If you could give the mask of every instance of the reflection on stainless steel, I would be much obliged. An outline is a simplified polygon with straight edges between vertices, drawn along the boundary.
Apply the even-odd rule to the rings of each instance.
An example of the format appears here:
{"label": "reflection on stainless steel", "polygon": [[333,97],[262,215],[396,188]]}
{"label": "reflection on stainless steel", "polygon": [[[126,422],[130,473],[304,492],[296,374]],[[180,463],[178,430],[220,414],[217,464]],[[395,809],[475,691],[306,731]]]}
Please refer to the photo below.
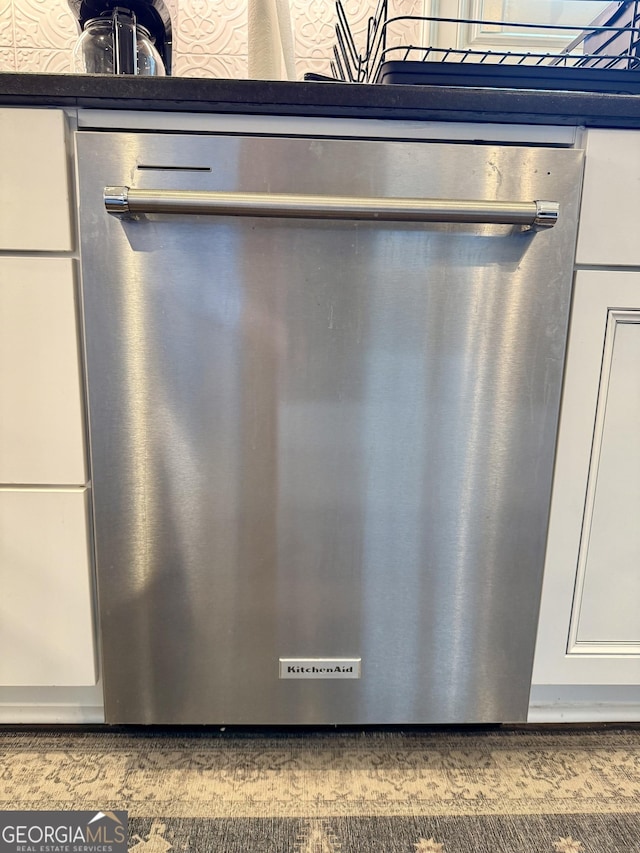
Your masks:
{"label": "reflection on stainless steel", "polygon": [[[342,140],[80,133],[78,137],[82,258],[96,542],[107,720],[116,723],[410,723],[525,720],[541,580],[573,261],[581,154],[571,150]],[[383,208],[391,198],[556,198],[562,213],[554,229],[527,230],[494,224],[429,224],[255,216],[154,216],[133,222],[108,215],[103,202],[104,187],[125,186],[135,173],[138,191],[223,194],[372,199]],[[361,678],[279,678],[282,660],[361,660]],[[211,172],[135,170],[138,162],[211,164]]]}
{"label": "reflection on stainless steel", "polygon": [[321,196],[263,193],[232,193],[228,192],[149,190],[109,186],[104,189],[105,208],[109,213],[119,216],[141,213],[180,214],[197,214],[294,218],[310,218],[457,223],[482,223],[554,226],[558,218],[559,206],[557,202],[545,201],[526,202],[459,200],[412,198],[364,198],[337,196]]}

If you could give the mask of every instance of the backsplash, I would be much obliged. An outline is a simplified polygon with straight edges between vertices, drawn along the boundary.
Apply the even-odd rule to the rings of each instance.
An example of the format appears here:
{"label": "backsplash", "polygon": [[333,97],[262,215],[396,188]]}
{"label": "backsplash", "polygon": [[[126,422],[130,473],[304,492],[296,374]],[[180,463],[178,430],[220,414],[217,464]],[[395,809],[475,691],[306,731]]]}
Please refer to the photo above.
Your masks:
{"label": "backsplash", "polygon": [[[248,72],[247,0],[167,0],[174,29],[174,74],[178,76],[232,78],[247,78]],[[71,73],[73,47],[78,36],[77,25],[65,0],[0,0],[0,71],[55,73]],[[290,0],[294,32],[297,78],[301,79],[306,71],[327,74],[334,41],[335,0]],[[345,7],[359,47],[364,44],[368,18],[376,7],[376,0],[346,0]],[[396,15],[420,15],[425,0],[396,0],[392,7]],[[416,43],[416,36],[407,32],[407,43]]]}

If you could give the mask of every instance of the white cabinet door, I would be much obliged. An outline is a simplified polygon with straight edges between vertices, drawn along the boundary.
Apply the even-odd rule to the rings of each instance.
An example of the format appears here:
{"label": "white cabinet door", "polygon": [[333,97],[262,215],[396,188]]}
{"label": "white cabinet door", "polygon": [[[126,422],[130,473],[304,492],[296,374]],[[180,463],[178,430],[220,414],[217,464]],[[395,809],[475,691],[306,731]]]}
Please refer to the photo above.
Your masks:
{"label": "white cabinet door", "polygon": [[88,511],[86,490],[2,490],[0,496],[0,686],[83,685],[94,684],[96,675],[92,612],[92,590],[88,541]]}
{"label": "white cabinet door", "polygon": [[0,484],[59,484],[82,485],[86,482],[84,427],[73,261],[65,258],[0,257]]}
{"label": "white cabinet door", "polygon": [[576,280],[554,484],[542,604],[533,681],[538,684],[640,684],[640,271],[579,271]]}
{"label": "white cabinet door", "polygon": [[591,647],[596,653],[612,645],[622,648],[628,654],[640,655],[640,310],[610,309],[606,335],[599,401],[592,451],[591,473],[582,536],[581,560],[579,564],[570,646],[583,653]]}
{"label": "white cabinet door", "polygon": [[12,250],[69,251],[73,246],[70,207],[70,195],[65,116],[62,110],[5,108],[0,110],[0,250]]}
{"label": "white cabinet door", "polygon": [[577,249],[577,263],[586,265],[619,266],[640,266],[640,208],[638,204],[638,192],[640,188],[640,133],[636,130],[589,130],[587,134],[585,161],[585,173]]}

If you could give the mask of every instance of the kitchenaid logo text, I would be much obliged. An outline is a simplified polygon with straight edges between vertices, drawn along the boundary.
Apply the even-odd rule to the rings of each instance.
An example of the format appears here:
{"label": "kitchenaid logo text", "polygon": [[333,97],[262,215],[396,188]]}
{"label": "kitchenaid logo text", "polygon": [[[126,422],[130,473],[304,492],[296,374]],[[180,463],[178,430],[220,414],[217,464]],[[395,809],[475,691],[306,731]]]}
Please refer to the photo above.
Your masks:
{"label": "kitchenaid logo text", "polygon": [[0,853],[126,853],[128,837],[127,828],[127,813],[123,811],[111,812],[62,812],[0,812]]}
{"label": "kitchenaid logo text", "polygon": [[286,668],[288,673],[342,673],[353,672],[353,666],[345,667],[338,666],[334,667],[318,667],[314,666],[308,667],[290,665]]}
{"label": "kitchenaid logo text", "polygon": [[335,659],[315,659],[279,658],[279,679],[328,679],[359,679],[361,674],[361,658]]}

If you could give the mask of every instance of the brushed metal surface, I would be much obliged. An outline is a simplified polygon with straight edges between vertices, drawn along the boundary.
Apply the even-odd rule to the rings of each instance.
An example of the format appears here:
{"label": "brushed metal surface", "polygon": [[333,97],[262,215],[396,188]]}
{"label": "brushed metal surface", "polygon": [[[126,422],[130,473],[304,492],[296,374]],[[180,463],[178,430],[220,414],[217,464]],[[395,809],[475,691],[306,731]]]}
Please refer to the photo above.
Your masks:
{"label": "brushed metal surface", "polygon": [[106,211],[116,216],[125,217],[143,213],[229,215],[240,216],[262,216],[284,218],[318,218],[355,220],[475,223],[534,225],[550,227],[556,224],[559,208],[558,203],[551,201],[499,201],[402,198],[369,198],[342,196],[263,193],[235,193],[214,191],[134,189],[126,186],[118,187],[104,187],[103,195]]}
{"label": "brushed metal surface", "polygon": [[[407,142],[198,136],[82,132],[78,136],[82,267],[97,562],[107,721],[117,723],[408,723],[514,721],[526,718],[541,580],[571,283],[582,154],[568,150]],[[464,199],[555,198],[561,205],[557,227],[538,231],[498,225],[427,225],[150,214],[144,221],[123,222],[104,211],[103,188],[115,185],[171,190]],[[278,679],[279,658],[362,658],[362,678],[352,680]],[[211,167],[198,173],[136,167],[145,165]]]}

